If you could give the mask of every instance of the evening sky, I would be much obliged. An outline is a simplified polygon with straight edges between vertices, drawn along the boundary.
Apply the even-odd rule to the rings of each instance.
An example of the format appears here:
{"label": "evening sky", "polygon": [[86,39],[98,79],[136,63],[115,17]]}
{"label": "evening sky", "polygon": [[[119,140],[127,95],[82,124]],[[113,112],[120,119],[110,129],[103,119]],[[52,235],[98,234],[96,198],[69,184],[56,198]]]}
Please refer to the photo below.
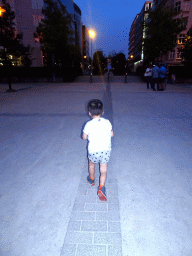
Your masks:
{"label": "evening sky", "polygon": [[93,42],[93,53],[97,50],[102,50],[105,56],[115,51],[116,53],[123,52],[128,58],[128,43],[130,28],[136,16],[141,10],[145,2],[144,0],[75,0],[74,2],[78,5],[81,10],[82,14],[82,22],[88,29],[93,28],[97,34],[95,39]]}

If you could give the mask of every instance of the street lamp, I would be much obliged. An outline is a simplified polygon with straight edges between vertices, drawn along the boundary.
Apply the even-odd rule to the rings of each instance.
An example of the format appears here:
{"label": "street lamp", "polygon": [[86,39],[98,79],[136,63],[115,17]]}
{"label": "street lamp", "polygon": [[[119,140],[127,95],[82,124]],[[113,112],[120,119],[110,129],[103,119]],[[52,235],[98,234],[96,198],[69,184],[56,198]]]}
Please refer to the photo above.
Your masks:
{"label": "street lamp", "polygon": [[2,46],[1,42],[2,44],[2,17],[4,12],[5,12],[7,11],[0,6],[0,46]]}
{"label": "street lamp", "polygon": [[93,73],[92,75],[93,69],[93,63],[92,48],[92,42],[96,35],[95,31],[91,29],[90,31],[89,29],[89,36],[91,39],[91,73],[90,82],[92,82],[92,77]]}
{"label": "street lamp", "polygon": [[2,37],[2,16],[4,12],[5,12],[7,11],[0,6],[0,22],[1,34]]}
{"label": "street lamp", "polygon": [[0,8],[0,17],[3,15],[1,14],[7,11],[1,7]]}
{"label": "street lamp", "polygon": [[2,19],[1,18],[4,12],[5,12],[7,11],[0,6],[0,23],[1,35],[2,37]]}

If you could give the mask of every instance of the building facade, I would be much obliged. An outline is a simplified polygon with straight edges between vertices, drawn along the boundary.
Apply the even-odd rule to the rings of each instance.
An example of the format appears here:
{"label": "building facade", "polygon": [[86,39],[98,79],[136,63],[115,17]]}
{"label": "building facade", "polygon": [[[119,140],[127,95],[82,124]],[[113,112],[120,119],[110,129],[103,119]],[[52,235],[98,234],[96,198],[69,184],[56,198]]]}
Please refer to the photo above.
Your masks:
{"label": "building facade", "polygon": [[84,24],[82,27],[82,69],[84,74],[86,74],[86,72],[88,69],[90,57],[89,54],[89,32],[86,26]]}
{"label": "building facade", "polygon": [[[23,43],[25,46],[30,45],[32,49],[32,57],[31,55],[32,62],[32,66],[37,67],[43,67],[43,55],[41,50],[41,46],[37,39],[35,41],[34,34],[36,28],[43,17],[42,13],[42,9],[44,5],[44,0],[6,0],[10,5],[12,10],[15,14],[15,21],[16,31],[23,34]],[[82,43],[81,36],[81,12],[78,6],[74,4],[73,0],[54,0],[57,1],[61,1],[64,6],[65,4],[67,12],[71,15],[73,22],[73,26],[75,35],[77,36],[76,40],[81,48],[81,41]],[[2,7],[2,1],[0,0],[0,4]]]}
{"label": "building facade", "polygon": [[186,24],[186,29],[181,32],[178,36],[177,44],[173,51],[170,52],[166,55],[159,59],[162,61],[170,65],[174,66],[178,66],[182,65],[183,59],[182,60],[182,55],[179,49],[182,48],[183,43],[186,37],[188,31],[192,26],[192,5],[190,0],[162,0],[160,4],[164,4],[165,6],[169,6],[176,9],[176,10],[180,12],[175,18],[175,19],[180,18],[182,19],[182,22],[185,26]]}
{"label": "building facade", "polygon": [[81,50],[82,48],[82,39],[81,41],[82,35],[82,28],[81,15],[81,11],[79,7],[74,3],[74,21],[75,37],[75,44],[79,46],[80,48]]}
{"label": "building facade", "polygon": [[[166,54],[168,55],[163,56],[158,59],[159,62],[163,62],[172,66],[178,66],[182,65],[183,59],[180,50],[186,37],[188,31],[192,26],[192,5],[191,0],[155,0],[151,1],[146,1],[136,21],[136,27],[134,21],[131,28],[129,38],[129,56],[134,55],[133,62],[134,60],[134,72],[138,66],[143,64],[141,63],[145,58],[140,43],[141,39],[145,37],[145,29],[142,29],[141,23],[147,19],[147,13],[150,8],[155,8],[159,5],[163,5],[169,7],[174,8],[180,13],[174,19],[181,18],[184,24],[186,24],[186,29],[179,34],[176,47],[171,51]],[[132,53],[134,48],[134,54]],[[140,46],[140,50],[138,47]]]}
{"label": "building facade", "polygon": [[[74,4],[73,0],[61,0],[62,3],[66,8],[69,14],[71,14],[73,17],[74,11]],[[35,0],[38,1],[40,0]]]}
{"label": "building facade", "polygon": [[[146,1],[141,11],[136,17],[132,25],[129,38],[129,46],[131,46],[133,58],[134,65],[133,70],[135,73],[138,67],[138,66],[142,65],[144,58],[144,51],[143,46],[141,43],[142,38],[146,37],[145,36],[145,29],[142,24],[147,19],[149,10],[151,9],[153,5],[153,1]],[[134,55],[133,52],[133,48],[134,50]]]}
{"label": "building facade", "polygon": [[129,69],[133,71],[134,69],[134,61],[135,63],[134,59],[135,55],[136,41],[136,27],[137,19],[139,18],[139,14],[137,14],[131,26],[129,34],[129,39],[128,56],[128,65]]}
{"label": "building facade", "polygon": [[139,16],[139,14],[137,14],[131,26],[129,34],[129,40],[128,55],[128,59],[133,59],[135,54],[136,38],[136,26],[137,20]]}

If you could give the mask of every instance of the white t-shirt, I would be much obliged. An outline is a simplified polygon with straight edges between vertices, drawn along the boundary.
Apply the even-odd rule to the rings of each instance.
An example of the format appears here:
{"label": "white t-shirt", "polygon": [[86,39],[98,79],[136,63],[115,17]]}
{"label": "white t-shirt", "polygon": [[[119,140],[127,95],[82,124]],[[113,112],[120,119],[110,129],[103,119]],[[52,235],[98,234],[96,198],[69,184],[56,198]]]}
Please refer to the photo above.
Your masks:
{"label": "white t-shirt", "polygon": [[94,152],[98,152],[104,150],[111,150],[111,140],[112,126],[109,120],[108,120],[104,118],[95,118],[87,122],[84,128],[83,133],[87,134],[89,143],[88,146],[88,151],[93,153]]}
{"label": "white t-shirt", "polygon": [[152,76],[152,69],[151,68],[147,68],[145,73],[144,76]]}

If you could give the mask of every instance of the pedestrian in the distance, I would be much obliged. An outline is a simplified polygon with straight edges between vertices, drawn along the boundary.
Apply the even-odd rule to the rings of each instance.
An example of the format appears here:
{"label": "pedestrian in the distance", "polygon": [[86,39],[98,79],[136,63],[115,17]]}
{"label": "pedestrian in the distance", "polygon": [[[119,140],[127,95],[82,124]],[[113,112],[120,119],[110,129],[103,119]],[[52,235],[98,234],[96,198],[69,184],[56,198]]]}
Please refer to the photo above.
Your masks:
{"label": "pedestrian in the distance", "polygon": [[162,64],[159,71],[160,86],[160,90],[163,91],[165,90],[165,82],[166,74],[167,70],[163,64]]}
{"label": "pedestrian in the distance", "polygon": [[171,78],[171,82],[174,83],[175,83],[176,79],[176,75],[174,70],[172,70]]}
{"label": "pedestrian in the distance", "polygon": [[87,178],[88,182],[92,185],[95,185],[95,164],[100,163],[100,177],[98,191],[97,193],[101,201],[105,201],[107,200],[105,188],[105,184],[107,175],[107,164],[109,160],[111,151],[111,138],[113,134],[112,126],[109,120],[101,117],[103,114],[103,103],[97,99],[92,99],[88,104],[88,108],[89,114],[92,120],[88,121],[83,129],[83,133],[82,137],[84,140],[88,139],[88,153],[89,175]]}
{"label": "pedestrian in the distance", "polygon": [[166,65],[166,72],[164,84],[165,84],[165,88],[166,90],[167,86],[169,75],[169,65]]}
{"label": "pedestrian in the distance", "polygon": [[156,83],[157,85],[157,90],[159,90],[159,67],[156,65],[155,64],[152,70],[152,88],[155,92],[156,91],[155,86]]}
{"label": "pedestrian in the distance", "polygon": [[147,84],[147,88],[149,89],[149,85],[150,83],[151,87],[152,89],[152,84],[151,86],[152,81],[152,65],[149,65],[146,69],[144,76],[146,80]]}

